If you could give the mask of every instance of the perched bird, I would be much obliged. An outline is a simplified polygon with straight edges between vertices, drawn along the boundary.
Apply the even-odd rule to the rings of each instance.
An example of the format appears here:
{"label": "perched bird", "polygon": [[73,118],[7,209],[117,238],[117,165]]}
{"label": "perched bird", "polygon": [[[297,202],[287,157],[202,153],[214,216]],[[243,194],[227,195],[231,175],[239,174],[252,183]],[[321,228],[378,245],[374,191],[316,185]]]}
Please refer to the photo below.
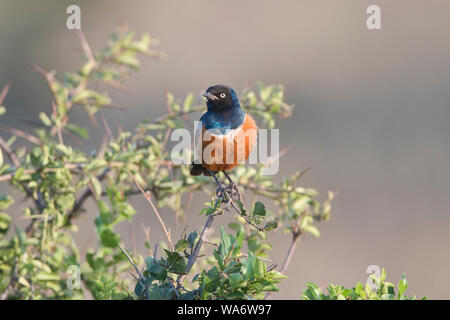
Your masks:
{"label": "perched bird", "polygon": [[220,189],[221,185],[215,174],[222,171],[230,182],[231,189],[235,187],[232,180],[226,172],[245,162],[256,145],[258,128],[253,118],[241,108],[238,97],[234,90],[228,86],[224,85],[216,85],[208,88],[206,92],[201,95],[207,99],[207,110],[200,119],[200,124],[196,130],[196,144],[195,151],[198,161],[194,161],[190,168],[190,175],[197,176],[202,174],[213,176]]}

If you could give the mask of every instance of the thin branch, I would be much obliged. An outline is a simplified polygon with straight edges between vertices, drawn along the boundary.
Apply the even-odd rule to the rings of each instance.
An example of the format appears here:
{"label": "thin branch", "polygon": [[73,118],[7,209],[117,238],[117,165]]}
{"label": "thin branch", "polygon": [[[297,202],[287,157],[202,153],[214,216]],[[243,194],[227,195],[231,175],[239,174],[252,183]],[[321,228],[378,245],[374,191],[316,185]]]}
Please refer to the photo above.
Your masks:
{"label": "thin branch", "polygon": [[1,93],[0,94],[0,105],[2,104],[11,86],[10,82],[9,84],[8,82],[4,87]]}
{"label": "thin branch", "polygon": [[105,117],[104,117],[103,113],[100,113],[101,120],[104,127],[104,129],[106,133],[107,138],[111,141],[115,140],[114,139],[114,137],[110,128],[107,122]]}
{"label": "thin branch", "polygon": [[21,130],[16,129],[5,126],[0,126],[0,130],[7,132],[11,134],[16,135],[32,143],[37,145],[42,146],[42,141],[38,138]]}
{"label": "thin branch", "polygon": [[88,43],[82,30],[80,29],[77,30],[77,35],[78,37],[84,52],[86,56],[91,63],[96,63],[96,61],[93,53]]}
{"label": "thin branch", "polygon": [[[141,283],[143,284],[145,283],[145,278],[141,273],[136,265],[133,261],[132,259],[124,248],[119,244],[120,245],[118,245],[121,250],[127,257],[130,262],[134,268],[137,274],[139,275]],[[142,282],[143,280],[144,282]]]}
{"label": "thin branch", "polygon": [[156,260],[158,248],[159,245],[157,244],[156,243],[153,254],[153,259]]}
{"label": "thin branch", "polygon": [[14,153],[10,147],[1,136],[0,139],[0,147],[6,152],[8,157],[12,162],[16,168],[20,167],[20,161],[16,154]]}
{"label": "thin branch", "polygon": [[280,272],[281,274],[285,274],[286,271],[295,251],[299,241],[300,237],[300,233],[296,233],[294,234],[293,235],[292,240],[288,250],[287,254],[283,263],[281,267]]}
{"label": "thin branch", "polygon": [[221,213],[214,213],[210,215],[209,215],[206,221],[200,236],[193,251],[190,255],[187,264],[186,270],[184,275],[180,275],[177,280],[177,286],[181,286],[183,280],[185,276],[189,273],[196,261],[199,255],[201,249],[203,245],[206,241],[207,234],[210,229],[213,222],[216,216],[220,214]]}
{"label": "thin branch", "polygon": [[114,88],[115,89],[122,91],[129,94],[133,92],[131,89],[117,81],[110,79],[102,79],[102,83],[103,82],[108,85]]}
{"label": "thin branch", "polygon": [[150,193],[145,192],[141,185],[139,183],[134,175],[129,171],[129,175],[130,175],[141,192],[146,198],[149,203],[153,209],[159,221],[168,240],[171,248],[172,251],[174,247],[171,238],[170,234],[167,228],[151,198],[149,194]]}
{"label": "thin branch", "polygon": [[[300,238],[301,232],[294,232],[293,235],[292,240],[285,258],[280,270],[280,273],[284,275],[289,265],[297,246]],[[266,300],[275,292],[269,292],[265,295],[264,299]]]}

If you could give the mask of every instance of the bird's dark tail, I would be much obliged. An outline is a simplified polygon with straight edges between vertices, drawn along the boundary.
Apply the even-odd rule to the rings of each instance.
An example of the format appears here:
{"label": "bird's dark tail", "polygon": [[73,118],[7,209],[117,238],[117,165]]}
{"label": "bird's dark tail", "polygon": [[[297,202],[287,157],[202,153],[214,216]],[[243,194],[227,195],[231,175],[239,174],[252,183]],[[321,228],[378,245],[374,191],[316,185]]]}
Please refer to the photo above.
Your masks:
{"label": "bird's dark tail", "polygon": [[210,176],[211,175],[209,170],[207,169],[201,164],[192,163],[190,167],[190,175],[194,176],[198,176],[202,174],[206,176]]}
{"label": "bird's dark tail", "polygon": [[198,176],[202,174],[204,170],[204,166],[203,168],[202,164],[198,164],[192,163],[190,167],[190,175],[194,176]]}

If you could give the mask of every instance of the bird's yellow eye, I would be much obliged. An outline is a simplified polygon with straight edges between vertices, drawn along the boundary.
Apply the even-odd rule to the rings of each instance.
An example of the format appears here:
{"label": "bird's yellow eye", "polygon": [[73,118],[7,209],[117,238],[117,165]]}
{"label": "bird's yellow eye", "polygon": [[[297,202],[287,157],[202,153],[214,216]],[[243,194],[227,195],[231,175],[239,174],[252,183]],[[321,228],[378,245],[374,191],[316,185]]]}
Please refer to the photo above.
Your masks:
{"label": "bird's yellow eye", "polygon": [[220,96],[222,99],[225,98],[226,94],[225,93],[221,93]]}

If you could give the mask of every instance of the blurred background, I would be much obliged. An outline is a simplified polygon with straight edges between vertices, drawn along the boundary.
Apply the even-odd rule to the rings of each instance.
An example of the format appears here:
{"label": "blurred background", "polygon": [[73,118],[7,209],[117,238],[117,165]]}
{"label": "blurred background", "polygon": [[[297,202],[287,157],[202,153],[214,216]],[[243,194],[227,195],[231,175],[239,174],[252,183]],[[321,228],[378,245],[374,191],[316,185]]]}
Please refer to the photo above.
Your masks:
{"label": "blurred background", "polygon": [[[389,281],[399,281],[402,272],[406,273],[409,284],[407,293],[430,298],[450,298],[450,231],[450,37],[449,2],[404,0],[351,0],[233,1],[122,1],[0,0],[0,87],[11,81],[12,87],[4,103],[9,112],[0,118],[0,123],[31,132],[35,129],[22,120],[36,120],[39,112],[51,110],[49,93],[44,79],[28,65],[33,63],[47,70],[57,70],[57,76],[77,70],[83,61],[83,54],[75,32],[66,28],[66,6],[77,3],[81,8],[82,28],[93,50],[99,50],[118,25],[126,22],[139,34],[147,32],[161,40],[159,48],[168,55],[163,61],[143,57],[140,71],[131,76],[127,83],[133,94],[112,92],[113,104],[128,107],[126,111],[103,111],[111,127],[121,124],[125,130],[132,130],[143,119],[150,119],[165,112],[164,92],[166,87],[181,99],[191,90],[196,94],[211,84],[225,83],[240,91],[247,85],[253,86],[258,79],[267,84],[282,83],[286,89],[286,101],[296,105],[293,118],[280,121],[281,148],[291,146],[291,151],[281,159],[280,177],[298,169],[312,168],[299,184],[318,189],[324,199],[328,190],[339,189],[339,195],[334,202],[331,220],[320,225],[321,237],[317,239],[310,236],[303,238],[287,271],[289,279],[281,283],[279,292],[271,298],[298,299],[308,280],[323,286],[329,282],[349,286],[367,279],[366,269],[370,264],[387,268]],[[162,240],[159,224],[143,198],[137,196],[132,203],[138,211],[132,225],[120,225],[125,244],[145,255],[144,236],[139,222],[150,226],[152,243]],[[94,203],[89,203],[89,212],[79,219],[80,231],[76,236],[80,246],[95,246],[96,239],[91,239],[92,220],[97,214]],[[92,138],[82,148],[88,150],[100,146],[103,128],[92,128],[82,109],[73,113],[74,121],[90,128]],[[274,245],[270,258],[281,265],[291,238],[277,231],[270,239]],[[371,3],[381,6],[382,30],[369,31],[366,26],[366,9]],[[174,232],[178,234],[186,226],[199,229],[205,219],[197,214],[203,202],[199,200]],[[173,214],[163,210],[173,229]],[[7,184],[0,184],[0,192],[8,192]],[[228,222],[227,216],[216,224]],[[17,208],[17,220],[23,213]]]}

